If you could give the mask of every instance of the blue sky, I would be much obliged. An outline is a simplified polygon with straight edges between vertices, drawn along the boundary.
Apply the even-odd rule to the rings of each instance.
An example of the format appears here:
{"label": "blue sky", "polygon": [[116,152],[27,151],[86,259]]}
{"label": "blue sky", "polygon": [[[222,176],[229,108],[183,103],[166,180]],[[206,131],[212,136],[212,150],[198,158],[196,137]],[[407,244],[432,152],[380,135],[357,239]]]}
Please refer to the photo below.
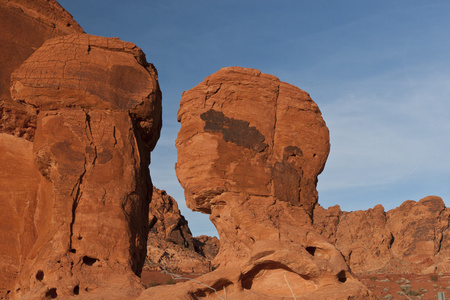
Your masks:
{"label": "blue sky", "polygon": [[356,0],[323,1],[285,0],[194,0],[190,1],[172,0],[157,1],[139,0],[59,0],[60,4],[70,12],[87,33],[123,39],[134,43],[143,49],[149,61],[158,69],[163,98],[163,128],[160,141],[152,154],[151,175],[155,186],[165,190],[176,199],[194,235],[206,234],[215,236],[216,232],[207,215],[192,212],[185,207],[183,192],[175,176],[176,149],[174,143],[179,127],[176,116],[182,91],[191,89],[209,75],[223,67],[232,66],[251,67],[276,76],[307,91],[319,106],[330,131],[331,152],[324,171],[319,177],[319,203],[325,207],[339,204],[344,211],[367,209],[381,203],[387,210],[396,207],[406,200],[419,200],[428,195],[440,195],[448,205],[450,200],[450,158],[450,51],[450,2],[403,0],[392,1]]}

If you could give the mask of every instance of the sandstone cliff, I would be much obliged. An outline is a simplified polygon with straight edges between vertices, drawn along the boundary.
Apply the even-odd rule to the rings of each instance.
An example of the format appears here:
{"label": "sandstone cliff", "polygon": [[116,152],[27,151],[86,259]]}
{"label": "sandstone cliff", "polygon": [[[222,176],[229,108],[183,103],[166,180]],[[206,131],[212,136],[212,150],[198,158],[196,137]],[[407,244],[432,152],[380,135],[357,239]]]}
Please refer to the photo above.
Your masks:
{"label": "sandstone cliff", "polygon": [[417,201],[406,201],[401,206],[386,212],[380,204],[366,211],[342,212],[338,205],[325,209],[317,206],[314,213],[314,228],[319,232],[342,253],[353,272],[364,274],[373,273],[392,273],[396,274],[407,273],[424,274],[436,272],[441,273],[448,273],[450,269],[449,218],[450,212],[440,197],[430,196]]}

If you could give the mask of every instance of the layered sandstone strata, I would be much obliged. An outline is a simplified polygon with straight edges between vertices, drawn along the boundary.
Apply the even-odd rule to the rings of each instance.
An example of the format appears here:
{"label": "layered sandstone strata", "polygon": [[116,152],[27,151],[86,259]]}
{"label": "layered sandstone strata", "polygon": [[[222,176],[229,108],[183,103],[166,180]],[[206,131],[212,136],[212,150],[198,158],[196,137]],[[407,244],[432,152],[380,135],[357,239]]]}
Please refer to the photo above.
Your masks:
{"label": "layered sandstone strata", "polygon": [[450,251],[449,234],[450,230],[449,221],[450,212],[440,197],[428,196],[417,202],[413,201],[407,201],[397,208],[385,212],[384,208],[380,204],[369,210],[349,212],[341,211],[339,206],[335,206],[325,209],[319,206],[314,211],[314,228],[319,232],[343,254],[352,271],[362,274],[377,273],[385,273],[404,274],[413,273],[417,274],[438,273],[448,273],[450,269],[450,262],[449,257]]}
{"label": "layered sandstone strata", "polygon": [[319,109],[307,93],[274,77],[253,69],[233,67],[223,69],[208,77],[197,86],[183,94],[178,115],[181,127],[176,143],[178,151],[177,176],[184,189],[187,203],[191,209],[209,214],[218,231],[220,238],[220,251],[214,261],[216,270],[193,281],[171,287],[156,287],[145,291],[140,297],[184,299],[217,297],[216,293],[222,297],[226,294],[227,299],[283,299],[295,295],[299,299],[346,299],[351,296],[361,297],[369,296],[367,289],[352,276],[341,254],[312,228],[311,216],[317,201],[316,183],[318,174],[322,171],[329,152],[329,140],[328,131]]}
{"label": "layered sandstone strata", "polygon": [[12,75],[11,86],[12,99],[35,112],[37,121],[35,139],[24,147],[25,165],[20,168],[12,169],[19,156],[15,157],[8,171],[12,176],[21,174],[23,167],[28,169],[26,189],[8,199],[12,212],[21,205],[17,230],[24,233],[16,237],[15,245],[8,244],[7,249],[13,249],[14,267],[20,269],[8,294],[12,298],[31,299],[47,297],[66,297],[79,295],[85,299],[93,298],[124,299],[137,296],[143,288],[138,277],[145,261],[148,226],[148,209],[152,191],[149,173],[150,153],[158,139],[161,126],[161,97],[155,68],[147,62],[142,51],[133,44],[116,39],[81,34],[58,37],[48,40],[27,59]]}

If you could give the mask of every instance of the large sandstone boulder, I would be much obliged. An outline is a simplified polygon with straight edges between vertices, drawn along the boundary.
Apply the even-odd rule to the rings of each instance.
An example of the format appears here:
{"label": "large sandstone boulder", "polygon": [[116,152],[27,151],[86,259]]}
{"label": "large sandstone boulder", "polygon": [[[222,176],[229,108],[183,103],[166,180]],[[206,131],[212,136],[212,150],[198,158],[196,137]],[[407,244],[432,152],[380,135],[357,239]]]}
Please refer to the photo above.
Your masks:
{"label": "large sandstone boulder", "polygon": [[191,209],[209,214],[218,231],[220,238],[220,250],[214,261],[218,269],[193,281],[171,287],[158,287],[149,289],[142,294],[140,299],[174,299],[215,298],[217,294],[226,299],[284,299],[295,295],[299,299],[346,299],[351,296],[361,297],[369,296],[368,290],[352,276],[340,253],[322,237],[313,231],[310,217],[317,202],[316,184],[318,175],[323,169],[329,150],[328,130],[317,106],[305,92],[274,77],[253,69],[232,67],[223,69],[208,77],[197,86],[183,94],[178,115],[181,127],[176,143],[178,151],[177,176],[184,189],[187,203]]}
{"label": "large sandstone boulder", "polygon": [[19,103],[11,101],[9,90],[11,73],[17,68],[38,48],[49,38],[70,34],[83,33],[83,29],[75,22],[70,14],[66,11],[54,0],[0,0],[0,110],[0,133],[7,133],[30,140],[33,139],[36,126],[36,117],[33,108],[23,106]]}
{"label": "large sandstone boulder", "polygon": [[386,212],[382,206],[378,205],[366,211],[343,212],[336,206],[325,209],[319,206],[314,211],[314,228],[319,232],[343,254],[352,271],[360,274],[383,273],[408,274],[406,273],[424,274],[436,272],[446,273],[450,271],[450,265],[449,220],[450,212],[440,197],[429,196],[417,202],[409,200],[405,202],[399,207]]}
{"label": "large sandstone boulder", "polygon": [[155,68],[146,62],[143,52],[133,44],[114,39],[81,34],[58,37],[48,40],[25,61],[12,75],[11,94],[14,101],[37,110],[37,128],[33,144],[25,144],[26,157],[23,167],[12,169],[17,163],[13,160],[7,174],[22,174],[25,167],[30,171],[23,179],[31,182],[22,194],[17,193],[9,201],[8,211],[19,208],[22,216],[15,231],[28,233],[11,241],[21,256],[11,255],[15,260],[11,265],[20,270],[14,281],[14,289],[8,284],[9,297],[24,299],[80,296],[84,299],[125,299],[137,296],[143,288],[138,277],[145,260],[148,229],[148,211],[152,190],[149,173],[150,153],[159,137],[161,125],[161,97]]}

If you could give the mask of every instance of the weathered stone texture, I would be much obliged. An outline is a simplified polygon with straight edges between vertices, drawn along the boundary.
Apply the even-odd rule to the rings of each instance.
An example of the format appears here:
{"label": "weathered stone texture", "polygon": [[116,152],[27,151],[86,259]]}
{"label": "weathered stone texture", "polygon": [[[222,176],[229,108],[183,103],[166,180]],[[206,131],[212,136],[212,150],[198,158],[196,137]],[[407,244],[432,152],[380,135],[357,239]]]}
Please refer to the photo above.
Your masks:
{"label": "weathered stone texture", "polygon": [[[284,299],[292,296],[289,285],[298,299],[324,299],[332,295],[333,299],[346,299],[350,296],[364,297],[370,295],[366,288],[351,275],[340,253],[312,229],[311,216],[317,201],[316,183],[318,174],[322,171],[329,151],[328,130],[318,108],[307,93],[272,76],[253,69],[233,67],[220,70],[189,91],[183,93],[178,116],[181,126],[176,143],[178,152],[176,168],[178,178],[184,189],[188,207],[194,210],[208,213],[220,236],[220,250],[214,261],[216,270],[196,279],[217,290],[222,297],[226,291],[227,299]],[[170,289],[163,287],[152,288],[144,292],[141,297],[184,299],[191,297],[217,298],[211,289],[195,282],[188,282]]]}
{"label": "weathered stone texture", "polygon": [[64,36],[48,40],[12,74],[11,93],[13,101],[35,109],[37,113],[36,134],[27,156],[34,162],[28,166],[31,174],[35,174],[36,186],[30,185],[30,193],[37,196],[18,200],[26,202],[24,226],[28,226],[32,236],[19,237],[20,242],[25,239],[29,246],[21,253],[19,265],[13,265],[20,270],[13,287],[9,287],[11,297],[24,299],[57,295],[64,298],[78,294],[86,299],[102,297],[123,299],[137,296],[143,288],[138,278],[145,260],[148,229],[148,206],[152,195],[151,182],[148,169],[150,154],[158,139],[161,126],[161,97],[155,68],[146,62],[144,54],[133,44],[114,39],[81,34]]}
{"label": "weathered stone texture", "polygon": [[53,37],[70,34],[83,33],[83,29],[75,22],[70,14],[66,11],[54,0],[0,0],[0,92],[0,133],[7,133],[30,140],[33,139],[36,126],[36,118],[34,109],[25,107],[19,103],[11,102],[10,91],[10,77],[13,71],[19,67],[27,58],[47,40]]}
{"label": "weathered stone texture", "polygon": [[147,249],[146,268],[152,270],[163,270],[172,272],[191,273],[206,273],[212,270],[211,257],[211,250],[206,253],[210,256],[205,255],[202,247],[207,247],[211,244],[208,239],[203,243],[192,236],[186,220],[181,214],[176,201],[163,190],[153,187],[153,195],[149,210],[149,226],[150,230],[147,243]]}
{"label": "weathered stone texture", "polygon": [[337,205],[328,209],[316,207],[314,214],[314,228],[319,232],[343,254],[352,271],[362,274],[377,273],[384,273],[405,274],[409,273],[424,274],[437,272],[447,273],[450,269],[450,262],[449,258],[450,248],[448,240],[449,230],[449,212],[441,198],[434,196],[429,196],[417,202],[411,200],[404,202],[401,206],[386,212],[380,204],[366,211],[343,212]]}

